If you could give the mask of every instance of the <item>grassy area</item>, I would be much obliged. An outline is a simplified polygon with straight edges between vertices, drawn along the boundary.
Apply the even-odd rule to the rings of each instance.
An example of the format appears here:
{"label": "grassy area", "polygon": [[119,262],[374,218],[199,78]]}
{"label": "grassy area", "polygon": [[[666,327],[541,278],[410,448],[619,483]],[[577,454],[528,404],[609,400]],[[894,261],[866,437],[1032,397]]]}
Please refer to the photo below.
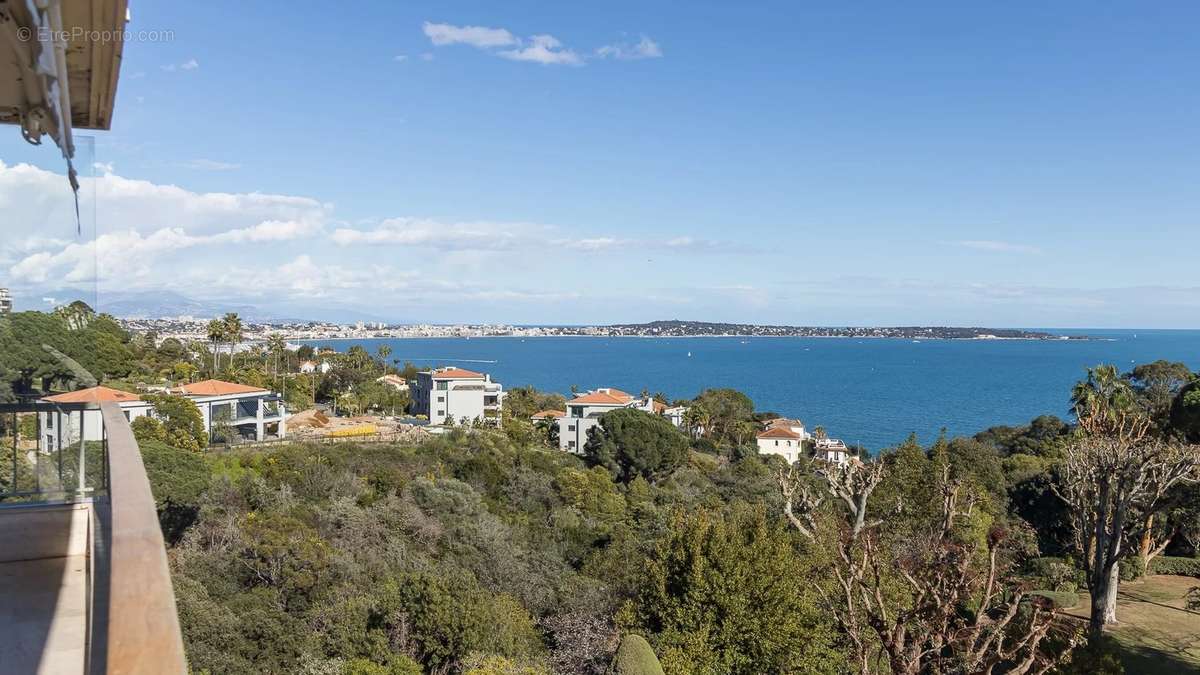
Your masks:
{"label": "grassy area", "polygon": [[[1190,589],[1200,585],[1200,580],[1182,576],[1154,575],[1135,582],[1123,583],[1119,592],[1117,617],[1120,624],[1110,632],[1122,651],[1122,659],[1127,673],[1152,675],[1200,672],[1200,613],[1186,609],[1186,595]],[[1073,615],[1087,618],[1088,595],[1082,594],[1079,605],[1068,612]]]}

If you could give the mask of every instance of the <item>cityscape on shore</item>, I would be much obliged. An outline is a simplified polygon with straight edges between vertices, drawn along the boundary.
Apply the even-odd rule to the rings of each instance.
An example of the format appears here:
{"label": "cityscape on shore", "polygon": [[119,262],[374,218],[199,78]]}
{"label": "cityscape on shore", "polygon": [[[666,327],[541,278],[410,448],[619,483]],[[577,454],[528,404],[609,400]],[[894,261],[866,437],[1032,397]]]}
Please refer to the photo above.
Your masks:
{"label": "cityscape on shore", "polygon": [[[841,327],[795,326],[671,320],[643,323],[599,325],[423,324],[394,324],[360,321],[352,325],[318,321],[244,323],[244,338],[249,342],[264,340],[273,333],[289,340],[404,338],[559,337],[790,337],[815,338],[960,339],[989,340],[1001,339],[1046,340],[1088,339],[1081,335],[1059,335],[1041,331],[1004,328],[926,326],[890,327]],[[206,340],[208,317],[181,316],[172,318],[119,318],[121,325],[131,331],[155,334],[159,339]]]}

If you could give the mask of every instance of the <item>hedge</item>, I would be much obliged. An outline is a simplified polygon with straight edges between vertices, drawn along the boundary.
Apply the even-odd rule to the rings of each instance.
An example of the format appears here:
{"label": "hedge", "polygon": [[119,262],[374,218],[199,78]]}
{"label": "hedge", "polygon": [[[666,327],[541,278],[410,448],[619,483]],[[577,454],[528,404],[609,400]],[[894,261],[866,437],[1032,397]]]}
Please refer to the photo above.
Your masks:
{"label": "hedge", "polygon": [[1188,557],[1159,556],[1153,559],[1150,564],[1150,570],[1152,574],[1188,576],[1200,578],[1200,558]]}
{"label": "hedge", "polygon": [[1030,591],[1029,595],[1041,596],[1048,599],[1052,602],[1054,609],[1069,609],[1078,605],[1080,601],[1080,597],[1077,593],[1071,592],[1064,592],[1043,590]]}

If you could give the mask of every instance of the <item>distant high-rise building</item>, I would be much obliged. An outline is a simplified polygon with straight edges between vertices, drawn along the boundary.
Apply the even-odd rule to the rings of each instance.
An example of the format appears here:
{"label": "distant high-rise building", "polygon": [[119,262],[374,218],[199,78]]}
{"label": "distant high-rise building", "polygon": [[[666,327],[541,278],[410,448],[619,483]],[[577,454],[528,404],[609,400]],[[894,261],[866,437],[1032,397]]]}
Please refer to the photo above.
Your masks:
{"label": "distant high-rise building", "polygon": [[9,290],[6,288],[0,288],[0,316],[4,316],[10,314],[13,306],[11,296]]}

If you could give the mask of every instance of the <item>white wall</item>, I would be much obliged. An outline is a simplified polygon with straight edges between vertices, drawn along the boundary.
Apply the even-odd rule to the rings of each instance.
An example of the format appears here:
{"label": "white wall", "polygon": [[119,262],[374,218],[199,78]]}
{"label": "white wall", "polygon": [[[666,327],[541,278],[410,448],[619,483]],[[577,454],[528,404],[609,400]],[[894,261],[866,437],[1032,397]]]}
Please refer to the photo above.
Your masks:
{"label": "white wall", "polygon": [[798,460],[802,451],[802,444],[801,440],[785,439],[761,438],[757,440],[759,454],[773,454],[782,456],[790,464]]}

